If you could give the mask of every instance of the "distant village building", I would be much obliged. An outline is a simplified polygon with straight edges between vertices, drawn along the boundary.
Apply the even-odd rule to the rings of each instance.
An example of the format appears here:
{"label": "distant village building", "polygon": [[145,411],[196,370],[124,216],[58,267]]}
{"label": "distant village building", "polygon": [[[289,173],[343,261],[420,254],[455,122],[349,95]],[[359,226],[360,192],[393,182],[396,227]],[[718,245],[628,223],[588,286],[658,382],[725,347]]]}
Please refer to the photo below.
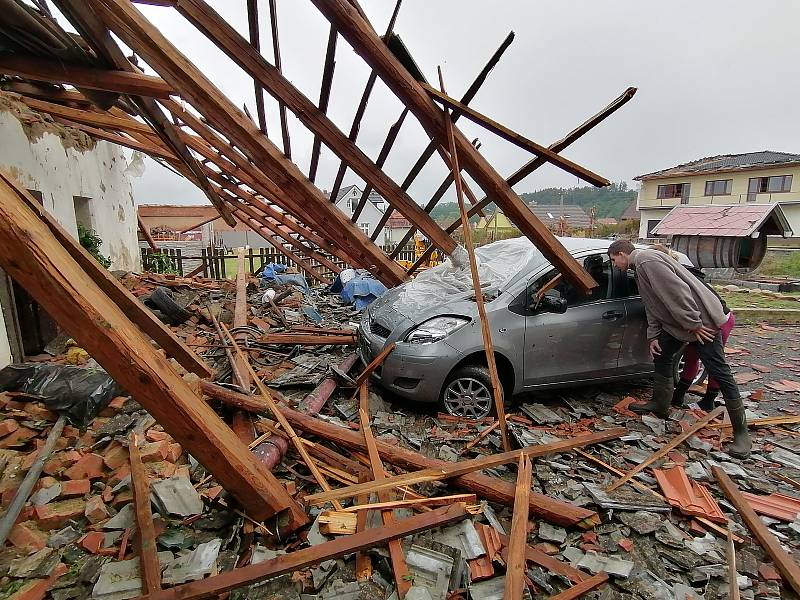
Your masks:
{"label": "distant village building", "polygon": [[759,204],[779,204],[795,237],[800,235],[800,154],[769,151],[761,151],[752,153],[721,155],[705,158],[639,176],[633,179],[641,182],[637,205],[641,212],[640,239],[651,239],[655,237],[654,232],[661,221],[673,208],[683,206],[731,206]]}
{"label": "distant village building", "polygon": [[537,204],[529,205],[532,212],[552,231],[558,230],[561,217],[564,216],[565,226],[567,230],[584,229],[589,229],[592,220],[580,205],[571,205],[549,204],[549,205]]}
{"label": "distant village building", "polygon": [[[137,238],[136,212],[128,170],[129,162],[120,146],[91,138],[77,130],[57,124],[7,95],[0,92],[0,168],[21,183],[52,217],[77,239],[79,225],[94,232],[102,241],[100,253],[111,261],[110,270],[138,270],[140,265]],[[57,336],[59,330],[55,323],[24,290],[0,270],[0,367],[42,352],[45,345]]]}
{"label": "distant village building", "polygon": [[[366,203],[359,215],[356,225],[368,236],[372,236],[384,215],[386,210],[390,208],[388,204],[380,194],[373,190],[370,194]],[[398,243],[409,230],[411,224],[396,211],[388,220],[381,237],[376,239],[377,244],[388,245]],[[351,219],[363,195],[363,191],[359,186],[352,185],[342,188],[337,195],[336,206]],[[326,197],[330,197],[329,193],[325,192]]]}
{"label": "distant village building", "polygon": [[620,222],[625,222],[640,221],[641,217],[640,212],[637,206],[637,199],[634,199],[628,206],[620,217]]}

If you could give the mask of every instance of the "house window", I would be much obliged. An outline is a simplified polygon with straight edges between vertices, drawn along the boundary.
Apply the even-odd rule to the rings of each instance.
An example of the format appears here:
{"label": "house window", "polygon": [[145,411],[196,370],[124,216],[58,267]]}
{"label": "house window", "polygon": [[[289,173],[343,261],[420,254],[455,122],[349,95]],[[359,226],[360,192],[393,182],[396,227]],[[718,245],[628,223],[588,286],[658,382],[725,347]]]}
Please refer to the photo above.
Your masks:
{"label": "house window", "polygon": [[759,193],[781,193],[791,191],[792,179],[792,175],[783,175],[781,176],[776,176],[752,178],[749,179],[747,201],[753,201],[756,199],[755,195]]}
{"label": "house window", "polygon": [[32,197],[40,204],[38,205],[43,205],[43,196],[42,192],[34,189],[27,189],[27,190]]}
{"label": "house window", "polygon": [[79,196],[74,196],[73,199],[76,223],[84,228],[88,230],[94,229],[94,225],[91,208],[91,198]]}
{"label": "house window", "polygon": [[683,203],[688,203],[688,196],[690,184],[686,183],[682,183],[678,184],[673,184],[659,185],[657,189],[657,199],[666,199],[681,198]]}
{"label": "house window", "polygon": [[370,234],[370,227],[369,223],[359,223],[359,228],[365,235],[369,236]]}
{"label": "house window", "polygon": [[731,178],[726,180],[722,180],[706,181],[705,186],[705,196],[729,195],[731,194],[732,182]]}
{"label": "house window", "polygon": [[661,221],[661,219],[651,219],[647,221],[647,238],[651,238],[655,237],[653,231],[658,225]]}

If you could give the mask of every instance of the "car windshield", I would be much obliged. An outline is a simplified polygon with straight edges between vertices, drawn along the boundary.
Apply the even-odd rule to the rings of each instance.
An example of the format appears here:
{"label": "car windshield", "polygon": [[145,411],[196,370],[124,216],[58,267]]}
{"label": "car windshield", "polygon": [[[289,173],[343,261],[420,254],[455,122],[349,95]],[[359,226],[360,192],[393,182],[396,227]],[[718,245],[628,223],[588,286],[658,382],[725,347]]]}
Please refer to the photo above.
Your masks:
{"label": "car windshield", "polygon": [[[396,308],[401,311],[405,308],[415,311],[424,310],[456,299],[471,297],[473,289],[469,265],[465,258],[463,265],[455,265],[449,257],[442,264],[422,272],[412,281],[405,285],[396,302]],[[532,263],[543,263],[544,259],[538,249],[525,236],[496,242],[477,248],[475,252],[478,263],[478,271],[482,289],[487,293],[501,289],[513,278]]]}

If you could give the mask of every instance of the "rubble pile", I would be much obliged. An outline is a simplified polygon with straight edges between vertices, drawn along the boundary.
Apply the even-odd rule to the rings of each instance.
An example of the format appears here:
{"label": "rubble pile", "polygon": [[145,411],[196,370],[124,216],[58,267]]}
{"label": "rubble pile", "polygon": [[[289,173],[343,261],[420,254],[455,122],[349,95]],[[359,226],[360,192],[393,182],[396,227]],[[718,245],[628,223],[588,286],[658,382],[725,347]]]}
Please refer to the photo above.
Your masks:
{"label": "rubble pile", "polygon": [[[235,500],[133,399],[121,392],[81,427],[68,422],[9,535],[0,560],[0,598],[124,600],[149,594],[142,567],[141,503],[137,502],[132,467],[139,459],[147,481],[162,589],[204,579],[210,583],[220,573],[296,559],[296,567],[230,591],[232,598],[398,598],[398,585],[406,599],[502,598],[516,540],[523,542],[526,592],[532,598],[560,597],[702,599],[728,598],[731,573],[742,598],[791,598],[791,589],[719,485],[715,467],[727,474],[785,550],[795,551],[800,544],[800,421],[797,409],[800,332],[765,325],[735,330],[726,352],[747,394],[748,419],[754,426],[754,454],[746,461],[732,460],[723,450],[728,433],[722,421],[711,421],[699,408],[674,408],[666,421],[632,413],[630,404],[649,395],[645,383],[574,389],[515,400],[507,417],[511,439],[533,462],[527,529],[512,529],[519,449],[504,456],[497,419],[466,420],[394,400],[374,387],[359,399],[352,374],[352,326],[358,312],[332,295],[279,283],[247,287],[247,325],[232,328],[258,377],[264,380],[296,434],[279,425],[275,414],[258,406],[259,394],[245,395],[234,383],[227,345],[214,323],[233,324],[237,289],[233,282],[128,273],[120,279],[142,302],[163,289],[185,315],[170,329],[214,369],[218,389],[174,365],[274,473],[307,514],[309,523],[293,532],[283,531],[280,519],[256,523],[240,510]],[[8,391],[0,394],[0,503],[7,509],[60,415],[28,393]],[[416,517],[429,522],[394,546],[378,540],[334,553],[326,544],[388,530]],[[63,340],[35,362],[96,367],[94,360],[69,340]],[[730,569],[729,538],[735,543],[735,570]],[[618,480],[637,467],[641,470],[623,486]],[[251,398],[244,411],[229,399]],[[295,448],[303,443],[315,470]],[[357,486],[373,486],[374,492],[359,493]],[[138,459],[132,459],[131,444],[136,443]]]}

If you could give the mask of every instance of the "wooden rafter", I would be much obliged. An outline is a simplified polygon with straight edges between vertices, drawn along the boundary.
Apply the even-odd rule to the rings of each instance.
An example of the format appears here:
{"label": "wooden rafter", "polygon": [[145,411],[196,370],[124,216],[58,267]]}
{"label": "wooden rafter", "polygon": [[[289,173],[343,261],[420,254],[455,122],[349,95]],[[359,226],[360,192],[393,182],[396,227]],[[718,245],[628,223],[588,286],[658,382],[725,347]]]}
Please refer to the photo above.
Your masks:
{"label": "wooden rafter", "polygon": [[436,222],[393,181],[382,171],[349,139],[338,129],[334,123],[280,73],[276,67],[270,64],[229,24],[203,0],[182,0],[177,7],[179,12],[249,74],[256,79],[276,98],[284,101],[286,105],[309,130],[319,135],[330,149],[348,163],[358,175],[375,187],[389,203],[417,225],[436,246],[448,254],[456,248],[456,242],[442,231]]}
{"label": "wooden rafter", "polygon": [[91,0],[91,5],[110,28],[135,50],[188,101],[234,144],[282,190],[307,206],[307,210],[317,214],[320,228],[346,251],[352,262],[370,268],[376,277],[387,285],[392,286],[404,281],[405,273],[383,251],[374,244],[337,209],[330,206],[319,189],[315,188],[293,163],[286,158],[258,129],[256,125],[239,109],[186,57],[182,54],[127,0]]}
{"label": "wooden rafter", "polygon": [[[279,72],[282,72],[282,66],[277,15],[277,7],[276,0],[268,0],[270,19],[270,23],[273,51],[274,65]],[[284,155],[291,160],[291,147],[287,116],[286,105],[281,99],[278,99],[279,116]]]}
{"label": "wooden rafter", "polygon": [[[261,51],[260,40],[259,17],[258,0],[247,0],[247,8],[249,32],[249,39],[252,46],[260,53]],[[265,107],[264,100],[264,91],[259,82],[254,79],[254,87],[257,117],[260,130],[264,135],[268,134],[267,128]]]}
{"label": "wooden rafter", "polygon": [[171,87],[161,78],[143,74],[111,69],[89,67],[36,57],[2,54],[0,58],[0,73],[51,83],[71,85],[89,89],[161,98],[167,98],[174,93]]}
{"label": "wooden rafter", "polygon": [[[335,61],[336,43],[338,38],[338,34],[333,26],[331,26],[326,47],[326,52],[319,98],[318,107],[323,114],[327,113],[335,66]],[[321,149],[321,138],[315,134],[312,150],[309,169],[309,177],[310,181],[314,182],[316,177]]]}
{"label": "wooden rafter", "polygon": [[[347,0],[311,0],[373,70],[377,70],[381,78],[412,112],[431,138],[443,145],[446,135],[442,114],[428,94],[389,50],[369,24]],[[493,168],[483,156],[479,154],[462,133],[456,129],[454,133],[457,151],[466,171],[498,205],[523,234],[529,237],[547,259],[568,278],[578,290],[587,292],[597,286],[597,282],[581,266]]]}

